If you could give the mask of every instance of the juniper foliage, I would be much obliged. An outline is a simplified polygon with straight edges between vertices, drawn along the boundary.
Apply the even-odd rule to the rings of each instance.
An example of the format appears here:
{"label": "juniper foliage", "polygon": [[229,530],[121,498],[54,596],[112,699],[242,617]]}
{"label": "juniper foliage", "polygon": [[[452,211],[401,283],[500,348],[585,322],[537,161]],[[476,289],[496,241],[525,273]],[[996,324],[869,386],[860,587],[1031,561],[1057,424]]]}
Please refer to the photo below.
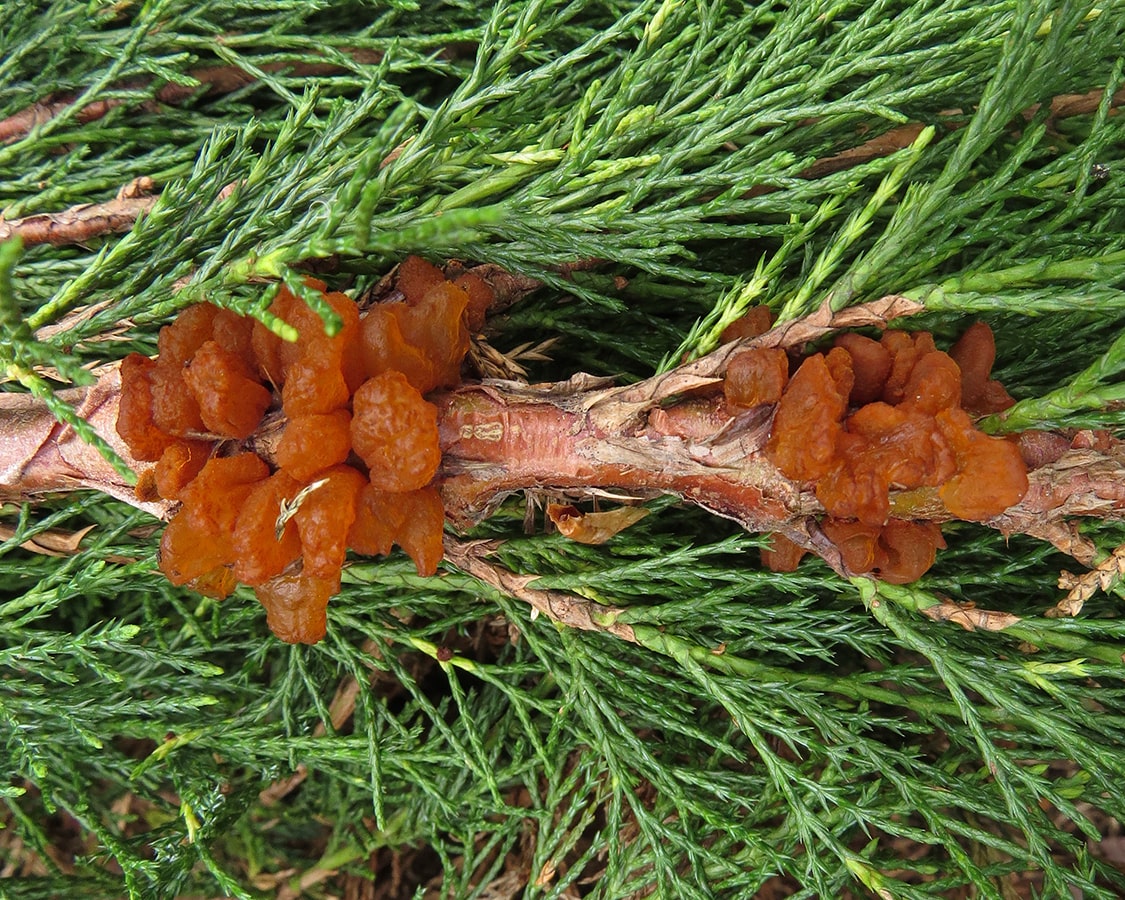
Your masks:
{"label": "juniper foliage", "polygon": [[[259,896],[287,888],[326,898],[398,860],[401,896],[591,896],[748,897],[781,884],[798,896],[1003,897],[1023,878],[1047,896],[1119,897],[1125,878],[1091,850],[1106,819],[1125,817],[1125,638],[1119,585],[1091,599],[1078,619],[1045,618],[1065,558],[1046,544],[959,524],[932,572],[909,588],[845,582],[814,561],[789,576],[763,572],[756,553],[766,539],[668,502],[603,548],[522,531],[523,508],[514,501],[476,532],[502,541],[494,561],[546,587],[621,606],[640,643],[555,626],[516,600],[454,569],[420,580],[406,559],[356,560],[330,610],[329,638],[313,648],[280,645],[248,592],[219,604],[171,587],[156,571],[153,521],[106,497],[81,496],[3,511],[0,574],[0,732],[10,778],[0,788],[9,897]],[[494,5],[418,2],[40,2],[0,7],[0,119],[55,101],[60,107],[0,145],[0,210],[6,220],[107,200],[132,178],[152,177],[160,198],[130,232],[79,246],[0,247],[0,353],[9,387],[47,395],[91,364],[154,348],[157,330],[179,307],[206,298],[285,329],[266,315],[272,285],[318,266],[336,286],[360,292],[406,253],[491,262],[544,283],[494,327],[497,347],[559,337],[538,380],[584,370],[633,380],[714,347],[724,326],[757,302],[788,318],[898,292],[928,307],[918,324],[947,339],[983,315],[999,334],[999,376],[1021,402],[1003,427],[1122,427],[1125,296],[1124,4],[1049,0],[818,0],[796,3],[514,0]],[[944,597],[1022,616],[1005,632],[965,631],[918,614]],[[1121,525],[1087,521],[1080,528],[1106,554],[1123,541]],[[211,89],[204,70],[232,66],[254,77],[232,91]],[[825,164],[883,135],[889,151]],[[48,556],[49,539],[93,526],[78,543]],[[175,104],[159,99],[167,84],[186,89]]]}

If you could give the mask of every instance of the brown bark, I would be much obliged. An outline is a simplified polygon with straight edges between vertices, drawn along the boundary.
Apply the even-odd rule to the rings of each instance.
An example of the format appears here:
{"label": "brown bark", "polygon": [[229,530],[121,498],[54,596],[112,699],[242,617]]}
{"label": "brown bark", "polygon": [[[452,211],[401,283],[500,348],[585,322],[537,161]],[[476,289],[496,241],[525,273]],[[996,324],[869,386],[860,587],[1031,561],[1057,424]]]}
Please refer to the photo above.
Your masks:
{"label": "brown bark", "polygon": [[43,213],[6,221],[0,220],[0,242],[19,235],[25,247],[41,244],[64,245],[83,245],[101,236],[129,232],[140,216],[150,211],[158,198],[151,196],[141,197],[117,198],[103,203],[78,205],[56,213]]}
{"label": "brown bark", "polygon": [[[212,95],[229,93],[255,83],[258,77],[233,65],[204,67],[192,70],[186,74],[199,84],[193,85],[171,83],[165,84],[154,92],[153,99],[138,103],[125,99],[113,99],[97,101],[84,105],[76,115],[77,121],[83,124],[103,118],[111,109],[132,104],[157,113],[162,105],[179,105],[198,95]],[[70,109],[80,99],[75,95],[64,95],[34,104],[0,121],[0,144],[14,141],[28,134],[37,126],[49,121]],[[319,64],[274,62],[261,65],[261,71],[270,74],[286,72],[295,77],[310,77],[331,75],[344,71],[342,67],[328,63]],[[356,50],[349,53],[356,62],[373,66],[382,60],[382,53],[378,51]],[[141,90],[147,86],[142,82],[130,82],[118,86],[118,90]]]}
{"label": "brown bark", "polygon": [[[843,570],[837,551],[816,523],[825,512],[810,487],[786,479],[763,455],[772,410],[763,407],[732,420],[717,414],[717,402],[686,401],[670,408],[680,414],[670,418],[657,400],[624,419],[614,397],[621,389],[583,390],[546,386],[537,392],[522,385],[493,384],[465,387],[437,398],[443,455],[443,498],[450,521],[463,528],[485,517],[507,494],[528,488],[588,495],[595,490],[644,498],[669,493],[737,522],[751,532],[780,532]],[[1021,502],[985,523],[1007,535],[1022,533],[1046,539],[1081,558],[1086,555],[1083,544],[1071,542],[1066,523],[1071,517],[1125,518],[1125,442],[1114,442],[1101,449],[1071,449],[1029,473],[1030,488]],[[892,516],[942,523],[953,520],[933,487],[891,494]]]}
{"label": "brown bark", "polygon": [[[77,435],[72,428],[57,421],[44,404],[27,394],[0,393],[0,500],[27,501],[49,494],[79,490],[97,490],[162,518],[168,517],[170,504],[163,502],[145,502],[137,499],[133,489],[99,452]],[[73,406],[78,416],[87,421],[134,471],[139,471],[147,465],[134,459],[115,431],[121,387],[119,368],[114,365],[101,370],[95,385],[60,392],[59,397]]]}

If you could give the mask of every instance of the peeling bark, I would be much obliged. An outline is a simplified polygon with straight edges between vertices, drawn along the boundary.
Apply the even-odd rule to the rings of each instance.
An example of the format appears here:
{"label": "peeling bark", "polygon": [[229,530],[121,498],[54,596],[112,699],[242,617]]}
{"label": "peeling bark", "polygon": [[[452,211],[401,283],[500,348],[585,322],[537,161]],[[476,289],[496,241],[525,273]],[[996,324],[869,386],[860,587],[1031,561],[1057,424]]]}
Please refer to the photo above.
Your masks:
{"label": "peeling bark", "polygon": [[[1,393],[0,398],[0,500],[29,501],[48,494],[84,490],[95,490],[116,498],[161,518],[167,518],[172,504],[163,501],[151,502],[138,500],[133,489],[97,450],[77,435],[72,428],[59,422],[41,402],[27,394]],[[87,421],[109,444],[132,470],[139,472],[149,465],[133,458],[128,448],[117,435],[116,426],[121,386],[119,368],[115,364],[99,371],[97,381],[92,386],[59,392],[59,397],[73,406],[79,417]]]}
{"label": "peeling bark", "polygon": [[0,221],[0,243],[18,235],[26,247],[41,244],[62,245],[84,245],[99,237],[130,231],[139,217],[151,210],[158,199],[152,196],[116,198],[104,203],[79,205],[56,213],[43,213],[6,221]]}

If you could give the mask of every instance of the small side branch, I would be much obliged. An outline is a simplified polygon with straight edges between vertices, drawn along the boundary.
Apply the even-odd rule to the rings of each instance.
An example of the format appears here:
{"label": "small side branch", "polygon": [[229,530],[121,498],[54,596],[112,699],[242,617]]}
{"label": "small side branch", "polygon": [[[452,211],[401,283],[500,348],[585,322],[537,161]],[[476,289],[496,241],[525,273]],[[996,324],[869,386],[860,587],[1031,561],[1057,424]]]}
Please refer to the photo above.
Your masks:
{"label": "small side branch", "polygon": [[[133,104],[148,111],[159,112],[161,105],[179,105],[197,96],[229,94],[259,81],[257,76],[236,66],[227,65],[197,68],[186,73],[196,84],[168,83],[156,90],[151,99]],[[35,128],[70,110],[77,101],[76,95],[65,95],[34,104],[0,121],[0,144],[12,142],[27,135]],[[266,74],[286,73],[298,78],[329,76],[346,71],[342,66],[328,63],[298,63],[274,62],[261,65],[260,71]],[[82,124],[99,120],[115,108],[131,105],[128,99],[98,100],[82,107],[76,114],[77,121]],[[381,61],[383,53],[371,50],[352,50],[347,53],[360,65],[375,65]],[[144,90],[147,83],[134,81],[117,86],[119,90]]]}
{"label": "small side branch", "polygon": [[21,238],[24,246],[43,244],[61,245],[83,245],[102,236],[129,232],[140,216],[150,212],[158,198],[151,195],[154,185],[150,177],[137,178],[121,189],[113,200],[101,203],[76,205],[60,212],[36,214],[7,221],[0,219],[0,243],[16,236]]}
{"label": "small side branch", "polygon": [[598,604],[579,596],[559,591],[538,589],[529,586],[538,576],[519,575],[491,563],[486,558],[500,543],[493,541],[477,541],[461,542],[446,536],[444,543],[445,558],[460,569],[504,594],[526,603],[536,612],[545,615],[556,623],[580,630],[605,632],[632,643],[639,643],[632,627],[617,620],[626,611],[622,608]]}

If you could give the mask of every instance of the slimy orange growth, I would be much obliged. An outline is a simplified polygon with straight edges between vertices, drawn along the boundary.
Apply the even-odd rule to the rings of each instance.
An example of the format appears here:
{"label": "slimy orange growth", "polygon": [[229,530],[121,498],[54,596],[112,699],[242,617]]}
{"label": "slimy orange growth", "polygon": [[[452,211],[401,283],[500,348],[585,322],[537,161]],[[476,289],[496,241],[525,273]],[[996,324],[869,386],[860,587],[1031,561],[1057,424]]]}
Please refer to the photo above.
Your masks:
{"label": "slimy orange growth", "polygon": [[[779,399],[765,456],[789,479],[812,484],[827,514],[821,526],[851,572],[873,572],[885,580],[902,583],[915,580],[932,565],[937,548],[944,546],[938,525],[892,517],[891,491],[931,490],[954,518],[984,522],[1019,502],[1028,490],[1027,468],[1016,442],[979,432],[963,405],[966,395],[974,412],[1000,411],[1014,402],[990,375],[996,349],[989,326],[977,322],[948,354],[937,349],[929,332],[886,331],[879,342],[854,334],[840,335],[829,352],[814,354],[803,359]],[[763,558],[773,570],[793,570],[801,557],[798,547],[779,537]],[[728,401],[745,393],[741,379],[730,380],[740,357],[765,351],[749,350],[732,359],[727,378]]]}
{"label": "slimy orange growth", "polygon": [[[116,428],[136,459],[156,463],[141,478],[142,497],[180,503],[161,540],[160,567],[172,582],[223,598],[239,583],[253,587],[275,635],[288,642],[315,642],[325,634],[327,603],[338,591],[346,553],[388,554],[396,543],[412,558],[420,575],[434,575],[442,558],[444,522],[466,527],[486,516],[505,495],[530,488],[582,492],[619,490],[640,497],[670,493],[775,537],[763,560],[772,570],[789,571],[814,546],[841,575],[865,573],[899,584],[921,577],[944,544],[938,522],[954,519],[986,521],[1014,510],[1028,492],[1028,469],[1018,441],[991,437],[975,428],[972,416],[1003,410],[1013,401],[990,374],[996,350],[988,326],[976,324],[946,354],[927,332],[885,331],[879,339],[844,332],[824,351],[798,357],[792,347],[769,345],[770,314],[758,308],[723,335],[751,345],[716,351],[710,376],[659,375],[646,386],[586,388],[581,377],[558,385],[460,384],[470,325],[480,326],[492,289],[475,273],[449,280],[433,265],[412,257],[403,262],[387,299],[362,313],[353,300],[308,278],[342,323],[331,337],[309,305],[283,287],[269,310],[296,328],[298,341],[287,343],[260,324],[206,304],[190,307],[160,333],[155,361],[134,353],[123,361]],[[607,522],[560,505],[577,539],[608,539],[621,524],[618,511],[597,514]],[[1037,456],[1065,453],[1070,440],[1061,438]]]}
{"label": "slimy orange growth", "polygon": [[[327,602],[339,591],[341,570],[349,547],[363,554],[387,554],[397,542],[414,561],[420,575],[434,575],[442,555],[443,507],[433,480],[440,460],[435,409],[422,392],[457,385],[469,338],[465,319],[471,292],[446,280],[439,269],[413,257],[403,265],[397,288],[404,300],[380,306],[362,321],[356,303],[340,292],[323,294],[344,325],[333,337],[326,334],[321,318],[289,290],[281,288],[269,311],[297,328],[299,340],[286,343],[259,323],[205,303],[190,307],[160,333],[155,361],[134,353],[123,361],[118,433],[138,459],[157,462],[145,489],[182,504],[165,529],[160,548],[160,567],[170,580],[222,599],[240,582],[253,587],[274,633],[284,641],[313,643],[325,635]],[[269,462],[243,443],[260,429],[266,413],[280,405],[282,427]],[[481,306],[484,281],[469,283]],[[309,278],[307,286],[324,292],[324,284]]]}

